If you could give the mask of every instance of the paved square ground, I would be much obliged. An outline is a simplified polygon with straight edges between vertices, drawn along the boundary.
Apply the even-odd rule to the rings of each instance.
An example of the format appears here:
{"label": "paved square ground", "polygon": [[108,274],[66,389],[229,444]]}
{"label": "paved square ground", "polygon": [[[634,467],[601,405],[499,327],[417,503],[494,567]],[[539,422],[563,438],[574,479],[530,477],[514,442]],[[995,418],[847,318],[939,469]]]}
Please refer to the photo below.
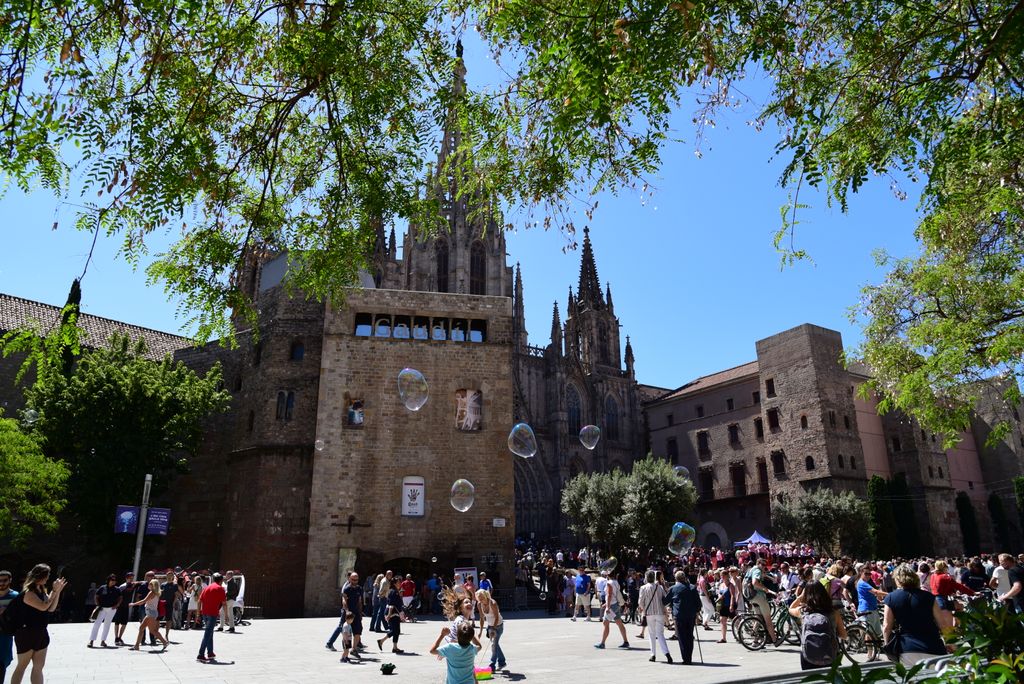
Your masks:
{"label": "paved square ground", "polygon": [[[233,634],[215,633],[216,663],[204,664],[196,661],[201,631],[172,631],[169,651],[86,648],[91,624],[59,624],[50,627],[52,641],[45,670],[47,683],[81,682],[210,683],[289,682],[380,682],[383,661],[398,665],[391,682],[444,683],[445,667],[427,652],[445,623],[437,620],[402,625],[400,645],[406,652],[403,656],[377,652],[373,634],[365,632],[370,649],[361,665],[339,663],[340,654],[327,651],[324,646],[338,620],[323,619],[259,620]],[[535,613],[508,613],[502,644],[510,670],[495,677],[494,682],[510,681],[543,684],[570,680],[596,684],[627,682],[638,676],[645,682],[717,682],[738,681],[799,670],[799,648],[788,646],[751,653],[736,643],[717,644],[718,633],[699,630],[705,665],[680,665],[678,643],[669,642],[675,665],[667,665],[660,653],[658,663],[649,663],[649,641],[636,638],[639,626],[626,625],[632,648],[626,651],[615,648],[620,642],[614,627],[606,650],[600,651],[592,647],[600,639],[601,623],[552,618]],[[477,658],[478,666],[487,666],[489,656],[484,651]],[[131,624],[126,635],[133,641],[138,629]]]}

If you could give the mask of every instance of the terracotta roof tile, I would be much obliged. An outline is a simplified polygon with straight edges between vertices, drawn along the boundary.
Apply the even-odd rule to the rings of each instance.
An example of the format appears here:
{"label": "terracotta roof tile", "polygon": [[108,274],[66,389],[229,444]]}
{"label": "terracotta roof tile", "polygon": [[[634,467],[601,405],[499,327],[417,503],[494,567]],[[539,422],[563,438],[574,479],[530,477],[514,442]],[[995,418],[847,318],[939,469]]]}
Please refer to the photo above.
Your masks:
{"label": "terracotta roof tile", "polygon": [[[104,345],[111,335],[116,332],[128,335],[132,339],[144,338],[147,345],[147,357],[158,360],[177,350],[190,346],[192,342],[188,338],[84,313],[79,316],[79,324],[85,334],[84,343],[92,347]],[[11,295],[0,293],[0,333],[31,325],[37,325],[48,331],[59,321],[61,307],[25,299]]]}
{"label": "terracotta roof tile", "polygon": [[673,399],[705,391],[715,386],[739,380],[757,374],[759,369],[757,360],[698,378],[684,385],[657,398],[658,401]]}

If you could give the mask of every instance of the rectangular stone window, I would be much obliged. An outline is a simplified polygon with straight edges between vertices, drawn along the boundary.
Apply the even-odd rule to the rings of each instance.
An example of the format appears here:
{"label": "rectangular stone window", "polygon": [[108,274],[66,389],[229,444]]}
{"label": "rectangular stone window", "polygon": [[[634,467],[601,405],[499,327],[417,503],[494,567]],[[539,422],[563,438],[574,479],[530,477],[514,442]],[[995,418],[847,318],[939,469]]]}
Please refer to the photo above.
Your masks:
{"label": "rectangular stone window", "polygon": [[374,336],[380,338],[386,338],[391,336],[391,330],[392,324],[390,315],[378,315],[375,317],[374,328]]}
{"label": "rectangular stone window", "polygon": [[372,333],[372,314],[368,313],[357,313],[355,316],[355,321],[353,335],[361,337],[370,337]]}
{"label": "rectangular stone window", "polygon": [[891,438],[892,449],[895,453],[901,451],[901,443],[899,437],[895,436]]}
{"label": "rectangular stone window", "polygon": [[732,411],[734,408],[734,402],[732,398],[727,398],[726,401],[726,407],[727,411]]}
{"label": "rectangular stone window", "polygon": [[394,319],[393,338],[398,339],[410,339],[411,335],[411,320],[409,316],[396,316]]}
{"label": "rectangular stone window", "polygon": [[469,341],[475,343],[482,343],[486,341],[486,321],[482,320],[472,320],[470,323],[470,332]]}
{"label": "rectangular stone window", "polygon": [[699,419],[700,418],[704,417],[704,409],[703,405],[698,405],[695,407],[696,415]]}
{"label": "rectangular stone window", "polygon": [[448,319],[442,318],[436,318],[431,320],[431,340],[436,341],[444,341],[448,339]]}
{"label": "rectangular stone window", "polygon": [[850,468],[852,469],[856,469],[856,457],[854,456],[850,456]]}
{"label": "rectangular stone window", "polygon": [[755,406],[756,405],[760,404],[760,393],[759,391],[755,391],[753,392],[752,393],[752,402]]}
{"label": "rectangular stone window", "polygon": [[413,339],[422,341],[429,340],[429,335],[430,323],[429,318],[418,316],[413,318],[412,337]]}
{"label": "rectangular stone window", "polygon": [[667,414],[667,425],[671,427],[674,423],[674,415],[672,414]]}
{"label": "rectangular stone window", "polygon": [[776,479],[783,479],[786,473],[785,462],[785,456],[783,451],[773,451],[771,455],[773,473]]}
{"label": "rectangular stone window", "polygon": [[450,340],[458,342],[463,342],[467,340],[468,329],[468,325],[467,321],[457,319],[452,321],[450,336]]}
{"label": "rectangular stone window", "polygon": [[779,410],[774,408],[767,411],[769,430],[776,431],[780,429]]}
{"label": "rectangular stone window", "polygon": [[363,427],[364,415],[364,401],[360,398],[353,398],[346,392],[344,396],[344,400],[345,412],[343,420],[343,427],[353,429],[360,429]]}
{"label": "rectangular stone window", "polygon": [[738,445],[740,441],[739,436],[739,428],[738,424],[732,424],[728,426],[729,443],[733,445]]}
{"label": "rectangular stone window", "polygon": [[770,398],[776,396],[774,381],[772,378],[765,379],[766,396]]}
{"label": "rectangular stone window", "polygon": [[764,440],[764,427],[763,420],[759,417],[754,419],[755,438],[759,440]]}
{"label": "rectangular stone window", "polygon": [[836,426],[836,415],[834,410],[829,410],[828,413],[830,427],[835,428]]}
{"label": "rectangular stone window", "polygon": [[460,389],[455,392],[456,406],[456,428],[461,431],[481,431],[482,415],[482,391],[472,389]]}
{"label": "rectangular stone window", "polygon": [[666,454],[670,462],[674,465],[678,464],[679,457],[677,441],[674,437],[668,439],[666,443]]}
{"label": "rectangular stone window", "polygon": [[846,430],[850,430],[851,428],[851,421],[849,416],[844,414],[843,418],[844,422],[844,426]]}
{"label": "rectangular stone window", "polygon": [[769,492],[768,474],[766,461],[762,458],[757,460],[758,485],[760,494]]}
{"label": "rectangular stone window", "polygon": [[710,456],[711,453],[709,443],[709,434],[705,431],[701,431],[697,433],[697,438],[698,454],[703,457]]}
{"label": "rectangular stone window", "polygon": [[699,473],[700,489],[700,497],[705,500],[710,500],[714,499],[713,473],[713,469],[709,467],[710,468],[702,468]]}
{"label": "rectangular stone window", "polygon": [[733,489],[733,496],[739,497],[746,496],[747,492],[745,469],[742,464],[738,464],[730,466],[730,477]]}

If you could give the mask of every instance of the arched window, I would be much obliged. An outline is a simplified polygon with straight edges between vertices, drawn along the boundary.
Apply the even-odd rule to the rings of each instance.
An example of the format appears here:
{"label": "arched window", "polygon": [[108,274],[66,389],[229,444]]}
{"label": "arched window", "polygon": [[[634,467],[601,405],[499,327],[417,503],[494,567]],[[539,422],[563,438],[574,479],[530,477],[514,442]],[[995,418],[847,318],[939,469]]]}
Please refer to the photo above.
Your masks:
{"label": "arched window", "polygon": [[383,281],[383,272],[381,268],[377,268],[374,273],[374,277],[373,277],[375,288],[381,288]]}
{"label": "arched window", "polygon": [[582,417],[580,397],[574,386],[570,385],[567,390],[567,395],[566,399],[568,418],[568,429],[571,434],[579,433],[582,426]]}
{"label": "arched window", "polygon": [[248,432],[252,433],[254,430],[255,419],[255,415],[254,411],[250,411],[248,417]]}
{"label": "arched window", "polygon": [[254,348],[253,359],[253,366],[259,366],[261,362],[263,344],[262,341],[256,344]]}
{"label": "arched window", "polygon": [[607,396],[605,404],[605,431],[609,440],[619,440],[619,411],[618,404],[612,396]]}
{"label": "arched window", "polygon": [[277,420],[282,420],[285,418],[286,404],[286,400],[287,394],[282,391],[277,394],[276,412],[275,416]]}
{"label": "arched window", "polygon": [[843,468],[845,467],[844,462],[844,458],[842,454],[839,454],[838,457],[839,468]]}
{"label": "arched window", "polygon": [[292,343],[290,353],[290,359],[293,361],[301,361],[304,357],[304,343],[300,340],[294,340]]}
{"label": "arched window", "polygon": [[284,418],[286,420],[291,420],[294,414],[295,400],[295,392],[288,392],[287,394],[285,411]]}
{"label": "arched window", "polygon": [[437,278],[437,292],[449,292],[449,252],[448,243],[442,239],[436,242],[435,247]]}
{"label": "arched window", "polygon": [[806,415],[801,415],[800,419],[800,423],[801,429],[807,429],[808,425],[808,421]]}
{"label": "arched window", "polygon": [[815,466],[813,456],[807,456],[805,460],[805,467],[807,471],[813,471]]}
{"label": "arched window", "polygon": [[484,245],[479,241],[475,241],[471,246],[470,261],[470,293],[476,295],[482,295],[486,294],[486,257]]}
{"label": "arched window", "polygon": [[598,342],[599,362],[604,363],[611,363],[609,348],[609,343],[608,326],[602,322],[598,329]]}

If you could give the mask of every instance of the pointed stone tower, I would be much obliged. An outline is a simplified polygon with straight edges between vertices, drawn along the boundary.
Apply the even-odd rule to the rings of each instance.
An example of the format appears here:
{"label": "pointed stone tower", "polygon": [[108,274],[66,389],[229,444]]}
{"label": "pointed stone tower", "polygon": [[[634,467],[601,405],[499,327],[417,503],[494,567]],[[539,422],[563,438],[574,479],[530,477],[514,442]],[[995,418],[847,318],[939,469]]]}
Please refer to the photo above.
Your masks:
{"label": "pointed stone tower", "polygon": [[567,349],[571,346],[588,372],[594,373],[598,367],[621,370],[621,362],[619,340],[619,322],[614,314],[611,302],[610,285],[607,290],[607,301],[600,286],[594,253],[588,229],[584,229],[584,237],[577,295],[574,303],[570,292],[569,311],[565,326]]}

